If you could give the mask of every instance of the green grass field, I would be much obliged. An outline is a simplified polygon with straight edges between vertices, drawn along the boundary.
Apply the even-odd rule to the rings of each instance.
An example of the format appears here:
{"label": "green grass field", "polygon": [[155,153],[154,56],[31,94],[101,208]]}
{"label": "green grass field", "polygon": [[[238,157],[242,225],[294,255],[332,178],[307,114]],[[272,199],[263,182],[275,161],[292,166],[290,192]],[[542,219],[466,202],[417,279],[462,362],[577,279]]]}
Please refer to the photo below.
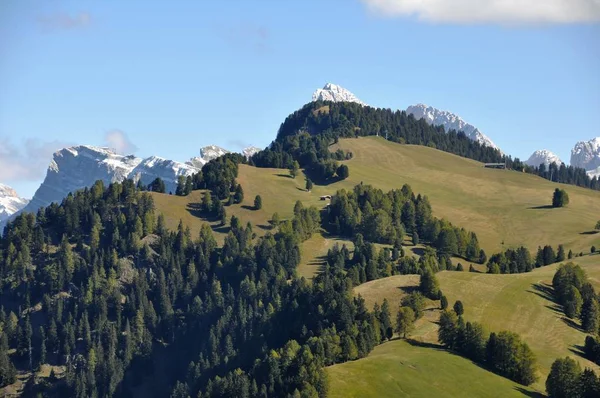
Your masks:
{"label": "green grass field", "polygon": [[[463,272],[444,271],[437,274],[441,289],[447,297],[451,306],[457,300],[461,300],[465,307],[465,319],[482,323],[488,331],[510,330],[519,334],[530,346],[537,356],[540,379],[534,386],[541,391],[552,363],[556,358],[570,356],[578,360],[582,367],[590,367],[598,371],[599,367],[578,355],[586,335],[568,321],[547,292],[554,274],[558,265],[550,265],[529,273],[508,275],[497,275]],[[400,275],[369,282],[355,288],[355,295],[361,294],[370,309],[375,302],[381,303],[385,297],[396,309],[402,296],[418,285],[419,277],[414,275]],[[439,315],[436,304],[431,303],[423,318],[417,322],[413,337],[420,340],[433,343],[437,342],[437,327],[436,322]],[[573,260],[584,268],[596,289],[600,289],[600,255],[577,258]]]}
{"label": "green grass field", "polygon": [[342,398],[353,397],[409,397],[413,398],[446,397],[516,397],[531,396],[531,390],[479,367],[471,361],[438,348],[414,345],[402,340],[393,340],[375,348],[367,358],[327,367],[330,383],[329,396]]}
{"label": "green grass field", "polygon": [[[600,234],[590,233],[600,215],[600,192],[567,185],[555,184],[541,178],[514,171],[484,169],[481,163],[427,147],[396,144],[377,137],[340,140],[338,146],[353,153],[353,159],[347,162],[350,168],[350,178],[324,186],[315,186],[311,193],[304,190],[305,178],[301,174],[295,179],[290,178],[287,170],[257,168],[245,165],[240,165],[238,181],[245,190],[244,204],[227,207],[228,216],[235,214],[245,222],[251,221],[259,235],[264,232],[273,213],[277,211],[282,218],[291,217],[295,200],[301,200],[306,206],[313,205],[321,208],[327,204],[318,198],[342,188],[350,189],[361,181],[385,190],[399,188],[405,183],[410,184],[414,191],[429,196],[435,216],[446,218],[457,225],[476,232],[483,248],[490,254],[503,248],[523,244],[533,251],[540,245],[551,244],[555,246],[562,244],[576,252],[587,252],[592,245],[600,246]],[[158,210],[164,213],[169,227],[176,227],[180,219],[196,233],[203,221],[188,210],[189,205],[200,201],[201,193],[196,191],[187,197],[153,194]],[[566,189],[570,197],[569,207],[559,209],[539,208],[550,204],[553,190],[558,186]],[[258,211],[252,210],[255,194],[261,194],[264,208]],[[324,253],[318,252],[310,261]],[[218,235],[223,229],[216,229]]]}

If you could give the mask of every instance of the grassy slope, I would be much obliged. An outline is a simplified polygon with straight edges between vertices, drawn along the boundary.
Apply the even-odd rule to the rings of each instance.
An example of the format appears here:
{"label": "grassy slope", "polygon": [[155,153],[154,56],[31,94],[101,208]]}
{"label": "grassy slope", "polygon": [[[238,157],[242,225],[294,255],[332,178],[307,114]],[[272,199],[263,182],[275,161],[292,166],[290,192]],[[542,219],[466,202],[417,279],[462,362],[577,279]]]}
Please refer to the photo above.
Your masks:
{"label": "grassy slope", "polygon": [[[548,294],[536,287],[549,287],[557,265],[551,265],[529,273],[509,275],[494,275],[464,272],[445,271],[437,274],[442,289],[451,304],[460,299],[465,305],[465,319],[480,322],[490,331],[510,330],[518,333],[530,346],[537,356],[540,373],[540,381],[534,386],[541,391],[551,364],[558,357],[571,356],[577,359],[583,367],[600,368],[577,354],[584,341],[586,335],[570,324]],[[355,288],[355,294],[361,294],[365,299],[369,307],[387,297],[394,309],[403,294],[412,287],[418,286],[418,278],[413,275],[392,277],[370,282]],[[424,319],[418,322],[415,332],[415,337],[423,341],[436,342],[436,311],[427,311]],[[600,256],[596,255],[573,259],[585,269],[596,288],[600,290]]]}
{"label": "grassy slope", "polygon": [[[489,253],[501,249],[503,241],[507,247],[524,244],[531,249],[536,249],[538,245],[551,244],[555,246],[561,243],[576,252],[583,251],[587,252],[592,244],[600,247],[600,234],[581,234],[592,229],[600,213],[600,192],[567,185],[556,184],[535,176],[513,171],[486,169],[478,162],[422,146],[400,145],[375,137],[360,139],[341,140],[339,146],[354,153],[354,158],[348,162],[351,176],[345,183],[353,185],[362,181],[386,190],[399,187],[404,183],[410,184],[414,191],[428,195],[436,216],[445,217],[457,225],[476,232],[483,248]],[[558,186],[562,186],[569,194],[571,203],[566,209],[533,209],[551,203],[552,191]]]}
{"label": "grassy slope", "polygon": [[[600,234],[581,234],[592,229],[600,213],[600,193],[571,186],[563,186],[569,193],[571,204],[565,209],[532,209],[549,203],[556,184],[535,176],[512,171],[485,169],[477,162],[430,148],[392,143],[376,137],[340,140],[339,146],[354,153],[354,158],[347,162],[350,167],[350,178],[325,186],[315,186],[311,193],[304,191],[304,175],[289,179],[287,170],[273,169],[261,169],[244,165],[240,166],[238,181],[245,188],[244,204],[227,207],[228,217],[234,214],[243,220],[252,222],[258,235],[264,233],[271,215],[277,211],[282,218],[291,217],[295,200],[302,200],[305,205],[325,206],[326,202],[318,200],[320,195],[331,194],[341,188],[350,189],[362,181],[385,190],[399,188],[405,183],[410,184],[414,191],[428,195],[436,216],[445,217],[457,225],[476,232],[482,246],[489,254],[502,248],[502,241],[507,246],[524,244],[534,251],[539,245],[550,244],[555,246],[561,243],[576,252],[589,251],[590,245],[600,246]],[[197,233],[201,220],[186,209],[189,203],[199,203],[201,195],[198,191],[187,197],[154,194],[157,208],[164,213],[169,227],[176,227],[180,218]],[[251,209],[256,194],[261,194],[264,208],[258,212]],[[312,261],[326,253],[328,245],[312,244],[323,249],[305,261]]]}
{"label": "grassy slope", "polygon": [[330,397],[484,397],[522,397],[526,395],[521,392],[523,387],[509,380],[489,372],[466,359],[437,348],[423,347],[412,345],[402,340],[395,340],[379,346],[366,358],[360,360],[332,366],[327,369],[330,377]]}

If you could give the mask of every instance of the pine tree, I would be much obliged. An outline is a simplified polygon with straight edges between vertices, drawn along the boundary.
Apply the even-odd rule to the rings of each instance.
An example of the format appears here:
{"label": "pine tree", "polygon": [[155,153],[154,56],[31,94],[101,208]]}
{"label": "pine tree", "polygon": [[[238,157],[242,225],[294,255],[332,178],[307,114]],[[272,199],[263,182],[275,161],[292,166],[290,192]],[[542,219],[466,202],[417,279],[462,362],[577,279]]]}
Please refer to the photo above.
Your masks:
{"label": "pine tree", "polygon": [[598,301],[595,297],[587,298],[586,299],[583,304],[581,310],[581,319],[582,327],[586,333],[594,333],[598,331],[600,327],[600,307]]}
{"label": "pine tree", "polygon": [[546,381],[546,390],[550,398],[564,398],[579,397],[579,378],[581,371],[579,364],[574,360],[572,358],[566,357],[567,358],[555,360],[551,367],[551,370]]}
{"label": "pine tree", "polygon": [[458,301],[456,301],[453,307],[454,311],[459,317],[463,315],[464,313],[464,308],[462,303],[459,299]]}
{"label": "pine tree", "polygon": [[411,308],[407,307],[400,307],[397,315],[396,324],[396,332],[404,338],[406,338],[406,335],[411,332],[414,326],[415,316],[414,312]]}
{"label": "pine tree", "polygon": [[440,300],[440,307],[442,310],[446,310],[448,307],[448,301],[445,295],[442,295],[441,299]]}
{"label": "pine tree", "polygon": [[565,260],[565,250],[563,245],[562,244],[558,246],[558,250],[556,258],[556,262],[561,262]]}
{"label": "pine tree", "polygon": [[306,191],[310,192],[312,190],[313,186],[313,182],[308,178],[306,180],[306,187],[305,185]]}
{"label": "pine tree", "polygon": [[294,179],[297,175],[300,167],[298,162],[295,160],[294,160],[291,167],[290,168],[290,176]]}
{"label": "pine tree", "polygon": [[262,199],[260,195],[256,195],[255,199],[254,200],[254,209],[256,210],[260,210],[262,207]]}

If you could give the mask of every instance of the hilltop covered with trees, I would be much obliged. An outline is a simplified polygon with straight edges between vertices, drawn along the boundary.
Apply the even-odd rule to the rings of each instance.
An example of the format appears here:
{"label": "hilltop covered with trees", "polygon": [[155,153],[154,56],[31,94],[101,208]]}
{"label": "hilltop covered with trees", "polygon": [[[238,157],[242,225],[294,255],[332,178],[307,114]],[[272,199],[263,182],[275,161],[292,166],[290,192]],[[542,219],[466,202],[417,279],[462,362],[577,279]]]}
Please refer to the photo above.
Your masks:
{"label": "hilltop covered with trees", "polygon": [[351,158],[352,154],[341,151],[329,152],[329,146],[341,138],[378,135],[396,143],[428,146],[464,157],[487,163],[505,163],[507,168],[534,174],[551,181],[600,190],[600,182],[596,177],[590,178],[584,169],[570,166],[553,164],[546,166],[532,167],[497,150],[483,145],[470,139],[462,132],[453,131],[445,132],[444,126],[432,126],[422,119],[418,120],[404,111],[370,107],[348,102],[330,102],[316,101],[307,104],[287,117],[280,127],[276,138],[267,149],[256,154],[251,158],[251,163],[259,167],[292,168],[294,160],[313,174],[315,178],[323,180],[334,178],[338,166],[337,161]]}

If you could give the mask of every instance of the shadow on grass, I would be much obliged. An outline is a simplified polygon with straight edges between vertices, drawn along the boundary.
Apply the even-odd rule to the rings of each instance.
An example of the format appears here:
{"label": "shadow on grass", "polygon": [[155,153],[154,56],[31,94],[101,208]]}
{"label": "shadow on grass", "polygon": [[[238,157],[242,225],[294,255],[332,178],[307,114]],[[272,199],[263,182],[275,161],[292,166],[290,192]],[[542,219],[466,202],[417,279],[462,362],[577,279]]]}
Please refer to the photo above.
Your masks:
{"label": "shadow on grass", "polygon": [[569,347],[569,351],[570,351],[574,354],[583,358],[587,359],[587,357],[585,355],[584,346],[578,345],[574,345],[571,347]]}
{"label": "shadow on grass", "polygon": [[[413,346],[442,350],[446,350],[444,346],[440,344],[435,343],[425,342],[417,340],[410,338],[406,338],[406,342]],[[402,338],[397,337],[399,338],[397,338],[393,340],[398,340]]]}
{"label": "shadow on grass", "polygon": [[279,174],[274,174],[275,176],[279,177],[294,178],[289,174],[277,173]]}
{"label": "shadow on grass", "polygon": [[398,287],[398,289],[407,295],[408,295],[419,290],[419,287],[417,286],[402,286]]}
{"label": "shadow on grass", "polygon": [[584,332],[581,326],[574,321],[566,317],[562,317],[563,322],[569,326],[581,332]]}
{"label": "shadow on grass", "polygon": [[299,187],[296,187],[297,190],[304,192],[309,192],[307,190]]}
{"label": "shadow on grass", "polygon": [[317,266],[321,266],[326,264],[326,260],[327,256],[326,255],[323,255],[319,256],[307,263],[307,265]]}
{"label": "shadow on grass", "polygon": [[594,235],[600,233],[600,231],[598,230],[592,230],[594,231],[589,231],[581,232],[580,235]]}
{"label": "shadow on grass", "polygon": [[529,207],[528,209],[536,210],[545,209],[551,209],[555,208],[551,205],[540,205],[542,206],[537,206]]}
{"label": "shadow on grass", "polygon": [[272,230],[273,228],[273,226],[271,225],[260,224],[256,224],[255,226],[261,229],[266,231],[268,230]]}
{"label": "shadow on grass", "polygon": [[214,232],[216,232],[226,234],[231,230],[231,227],[226,225],[222,226],[213,226],[212,228]]}
{"label": "shadow on grass", "polygon": [[547,396],[543,394],[535,391],[531,391],[519,386],[515,386],[514,389],[527,397],[538,398],[546,397]]}
{"label": "shadow on grass", "polygon": [[257,209],[253,206],[246,205],[242,205],[241,208],[247,210],[253,211]]}
{"label": "shadow on grass", "polygon": [[409,249],[414,253],[414,254],[419,256],[423,256],[425,252],[424,248],[417,247],[413,247]]}
{"label": "shadow on grass", "polygon": [[187,211],[193,216],[199,218],[205,218],[203,213],[201,204],[199,203],[189,203],[186,208]]}
{"label": "shadow on grass", "polygon": [[541,297],[546,300],[553,302],[551,303],[556,303],[556,301],[554,296],[554,292],[553,287],[549,285],[544,283],[536,283],[532,284],[533,291],[529,290],[527,291],[533,293]]}

